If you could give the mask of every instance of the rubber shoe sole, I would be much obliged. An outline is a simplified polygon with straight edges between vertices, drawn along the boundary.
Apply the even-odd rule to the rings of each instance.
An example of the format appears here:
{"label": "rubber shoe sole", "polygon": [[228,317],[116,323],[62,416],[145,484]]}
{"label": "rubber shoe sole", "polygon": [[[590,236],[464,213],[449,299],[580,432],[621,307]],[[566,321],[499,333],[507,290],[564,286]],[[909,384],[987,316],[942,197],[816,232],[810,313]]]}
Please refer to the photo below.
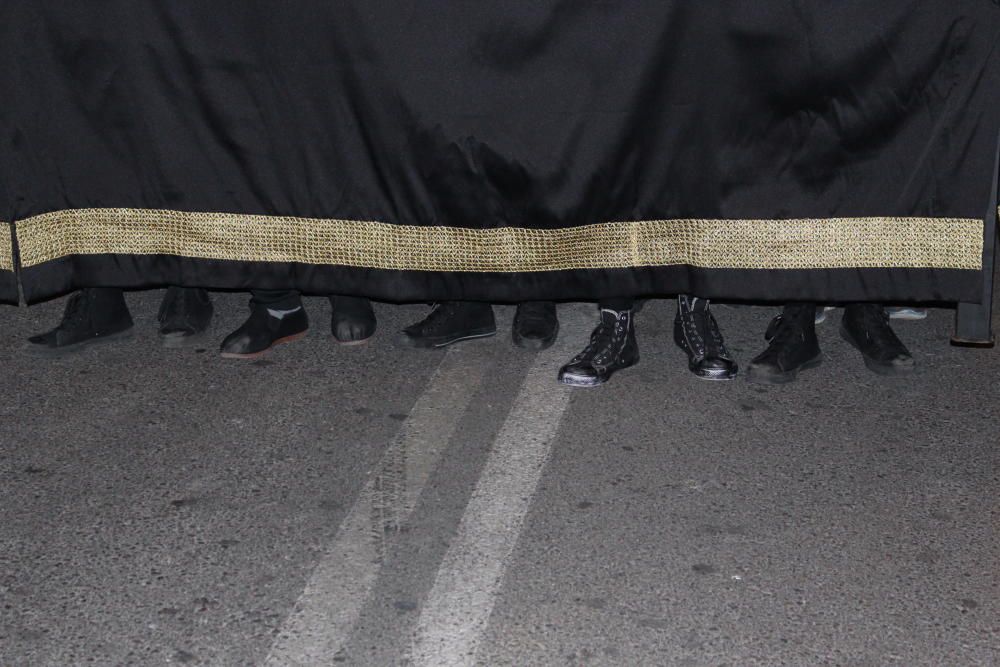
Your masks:
{"label": "rubber shoe sole", "polygon": [[335,336],[333,338],[337,345],[344,347],[353,347],[367,345],[375,335],[373,334],[365,338],[356,340],[343,340]]}
{"label": "rubber shoe sole", "polygon": [[591,388],[601,386],[607,383],[610,378],[606,378],[586,376],[582,376],[560,372],[558,379],[559,383],[567,386],[581,388]]}
{"label": "rubber shoe sole", "polygon": [[246,353],[221,352],[220,357],[228,359],[233,359],[250,360],[258,358],[264,355],[279,345],[293,342],[302,339],[307,335],[308,331],[304,331],[275,340],[270,346],[258,352]]}
{"label": "rubber shoe sole", "polygon": [[620,371],[636,366],[639,362],[638,354],[635,359],[629,364],[614,369],[610,371],[603,377],[597,376],[595,377],[579,375],[566,371],[565,368],[560,369],[558,376],[559,383],[573,387],[588,388],[600,386],[608,383],[613,375]]}
{"label": "rubber shoe sole", "polygon": [[866,367],[875,374],[886,377],[896,377],[909,375],[913,373],[915,369],[915,363],[911,356],[906,364],[894,364],[890,362],[882,362],[872,359],[863,353],[860,347],[845,328],[841,326],[840,331],[841,337],[853,347],[861,353],[862,359]]}
{"label": "rubber shoe sole", "polygon": [[496,328],[490,329],[477,329],[450,336],[445,336],[422,338],[414,338],[404,332],[400,335],[401,342],[407,346],[422,349],[434,349],[441,348],[464,341],[491,337],[497,334]]}
{"label": "rubber shoe sole", "polygon": [[754,384],[781,385],[790,383],[796,380],[800,371],[807,370],[818,367],[822,364],[822,356],[820,355],[805,362],[798,367],[787,371],[774,373],[770,372],[765,373],[751,364],[746,371],[746,375],[747,381]]}
{"label": "rubber shoe sole", "polygon": [[78,353],[89,347],[110,343],[128,340],[134,337],[134,326],[125,330],[104,336],[91,338],[69,345],[58,347],[49,347],[27,343],[25,349],[28,354],[38,358],[55,359],[73,355]]}
{"label": "rubber shoe sole", "polygon": [[697,378],[702,380],[714,382],[724,382],[734,380],[738,374],[738,368],[730,370],[728,369],[718,369],[700,370],[690,369],[692,374]]}
{"label": "rubber shoe sole", "polygon": [[181,332],[173,332],[165,334],[160,333],[159,337],[162,347],[169,349],[181,349],[193,346],[204,342],[207,337],[207,331],[203,331],[186,335]]}

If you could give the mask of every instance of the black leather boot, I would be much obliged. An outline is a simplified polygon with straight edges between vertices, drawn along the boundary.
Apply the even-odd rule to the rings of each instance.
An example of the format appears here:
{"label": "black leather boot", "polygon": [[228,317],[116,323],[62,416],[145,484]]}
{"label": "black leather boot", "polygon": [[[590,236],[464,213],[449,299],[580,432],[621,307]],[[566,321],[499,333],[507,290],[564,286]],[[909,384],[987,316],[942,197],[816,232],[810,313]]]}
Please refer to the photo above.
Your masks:
{"label": "black leather boot", "polygon": [[520,348],[532,350],[544,350],[551,346],[556,340],[559,329],[559,324],[555,302],[522,302],[517,307],[512,328],[512,338],[514,345]]}
{"label": "black leather boot", "polygon": [[283,310],[279,316],[272,313],[268,307],[251,301],[250,306],[251,313],[247,321],[238,329],[225,338],[221,346],[221,356],[225,358],[250,359],[258,357],[277,345],[294,341],[303,338],[308,330],[308,319],[305,309],[300,306],[291,310]]}
{"label": "black leather boot", "polygon": [[773,320],[767,330],[765,337],[769,344],[766,350],[752,360],[747,370],[747,381],[762,384],[782,384],[794,381],[800,371],[817,366],[823,361],[815,331],[815,322],[816,310],[814,304],[787,304],[780,315]]}
{"label": "black leather boot", "polygon": [[687,353],[690,371],[697,377],[708,380],[731,380],[737,375],[738,366],[728,351],[716,321],[710,310],[709,300],[679,294],[677,311],[674,324],[674,339],[676,344]]}
{"label": "black leather boot", "polygon": [[640,360],[636,337],[632,310],[617,311],[603,307],[600,312],[601,322],[593,332],[587,346],[567,364],[560,369],[558,379],[563,384],[579,387],[591,387],[600,385],[608,381],[612,374],[619,370],[635,365]]}
{"label": "black leather boot", "polygon": [[841,323],[840,332],[843,338],[861,352],[865,365],[872,371],[880,375],[891,376],[911,374],[915,367],[915,362],[909,351],[896,335],[890,326],[889,315],[881,305],[877,304],[862,303],[846,305]]}
{"label": "black leather boot", "polygon": [[162,344],[169,348],[180,348],[200,340],[210,324],[214,310],[209,294],[206,290],[198,288],[185,288],[172,286],[167,289],[158,312],[159,334]]}
{"label": "black leather boot", "polygon": [[331,330],[335,339],[342,345],[356,345],[364,343],[374,335],[377,325],[375,314],[369,299],[361,297],[337,296],[329,296],[332,310],[331,319]]}
{"label": "black leather boot", "polygon": [[489,303],[471,302],[443,302],[436,305],[426,318],[404,329],[402,333],[402,343],[419,348],[438,348],[462,341],[496,335],[496,325],[492,307]]}
{"label": "black leather boot", "polygon": [[54,330],[28,338],[27,350],[34,355],[44,357],[57,357],[72,353],[90,345],[127,338],[132,335],[133,322],[124,299],[123,290],[116,288],[85,288],[72,295],[67,303],[62,320]]}

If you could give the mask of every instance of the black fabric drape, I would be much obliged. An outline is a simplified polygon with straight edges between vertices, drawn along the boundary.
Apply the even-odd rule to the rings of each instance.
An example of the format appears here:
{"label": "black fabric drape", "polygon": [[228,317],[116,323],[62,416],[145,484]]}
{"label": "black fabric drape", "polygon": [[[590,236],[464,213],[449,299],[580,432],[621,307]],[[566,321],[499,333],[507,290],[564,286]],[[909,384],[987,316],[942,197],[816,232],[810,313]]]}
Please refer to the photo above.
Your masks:
{"label": "black fabric drape", "polygon": [[[149,286],[167,283],[357,293],[391,299],[586,298],[685,291],[712,297],[836,300],[865,298],[975,300],[981,277],[965,245],[987,213],[995,144],[1000,132],[1000,9],[990,0],[631,1],[454,2],[439,0],[308,0],[287,4],[261,0],[37,2],[6,0],[0,10],[1,169],[21,247],[24,294],[32,301],[88,284]],[[462,253],[419,254],[407,245],[424,230],[455,229],[438,242]],[[336,221],[380,222],[407,233],[329,232]],[[145,214],[150,211],[255,215],[230,222]],[[656,232],[600,227],[610,222],[680,221]],[[802,235],[802,224],[833,231],[825,246]],[[492,243],[488,232],[506,227],[531,233]],[[595,225],[592,237],[565,239],[560,232]],[[123,210],[111,220],[97,214],[60,217],[60,212]],[[673,247],[660,255],[627,247],[639,243]],[[754,221],[807,220],[787,229]]]}
{"label": "black fabric drape", "polygon": [[14,257],[13,228],[9,221],[13,219],[11,202],[7,192],[7,180],[0,175],[0,303],[17,303],[18,298],[16,278],[14,272]]}

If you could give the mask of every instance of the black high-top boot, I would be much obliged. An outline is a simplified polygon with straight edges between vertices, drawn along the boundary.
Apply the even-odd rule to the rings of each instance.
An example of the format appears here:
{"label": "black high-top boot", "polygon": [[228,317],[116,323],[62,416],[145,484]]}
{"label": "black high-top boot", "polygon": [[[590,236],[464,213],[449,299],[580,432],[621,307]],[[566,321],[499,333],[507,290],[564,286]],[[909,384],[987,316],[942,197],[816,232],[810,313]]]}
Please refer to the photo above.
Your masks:
{"label": "black high-top boot", "polygon": [[133,322],[120,288],[85,288],[72,295],[67,303],[62,320],[56,328],[46,333],[30,337],[26,349],[33,355],[45,357],[57,357],[72,353],[93,344],[118,340],[132,336]]}
{"label": "black high-top boot", "polygon": [[496,335],[496,324],[491,304],[476,302],[459,302],[453,301],[436,304],[430,314],[424,319],[404,329],[402,333],[402,343],[419,348],[438,348],[462,341]]}
{"label": "black high-top boot", "polygon": [[840,332],[843,338],[861,352],[865,365],[872,371],[881,375],[892,376],[905,375],[913,372],[915,365],[913,357],[891,328],[888,313],[880,304],[860,303],[846,306],[842,318]]}
{"label": "black high-top boot", "polygon": [[198,288],[186,288],[170,286],[164,296],[158,313],[159,333],[162,344],[168,348],[180,348],[198,341],[207,330],[212,318],[214,310],[209,294],[206,290]]}
{"label": "black high-top boot", "polygon": [[361,297],[337,296],[329,296],[332,310],[331,319],[331,330],[335,339],[342,345],[356,345],[364,343],[374,335],[377,325],[375,314],[369,299]]}
{"label": "black high-top boot", "polygon": [[593,332],[587,346],[567,364],[560,369],[558,379],[563,384],[579,387],[591,387],[603,384],[617,371],[635,365],[639,360],[639,353],[635,332],[634,318],[631,310],[617,310],[602,308],[600,312],[601,322]]}
{"label": "black high-top boot", "polygon": [[676,344],[687,353],[690,371],[699,378],[710,380],[729,380],[737,376],[738,366],[728,351],[716,321],[710,310],[709,300],[679,294],[677,312],[674,324],[674,339]]}
{"label": "black high-top boot", "polygon": [[554,302],[525,302],[518,304],[512,327],[512,338],[514,345],[520,348],[532,350],[544,350],[551,346],[557,338],[559,327],[556,306]]}
{"label": "black high-top boot", "polygon": [[818,342],[815,332],[815,304],[787,304],[780,315],[773,319],[764,337],[769,343],[766,350],[752,360],[747,370],[747,381],[762,384],[782,384],[794,381],[799,371],[817,366],[821,363],[822,359]]}

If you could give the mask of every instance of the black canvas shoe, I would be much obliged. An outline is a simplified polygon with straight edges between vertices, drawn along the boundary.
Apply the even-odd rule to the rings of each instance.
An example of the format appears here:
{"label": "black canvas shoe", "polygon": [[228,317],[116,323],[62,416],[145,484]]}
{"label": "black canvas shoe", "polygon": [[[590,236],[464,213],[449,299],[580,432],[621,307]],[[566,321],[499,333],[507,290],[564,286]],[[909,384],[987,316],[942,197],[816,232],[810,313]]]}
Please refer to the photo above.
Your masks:
{"label": "black canvas shoe", "polygon": [[845,309],[841,322],[840,332],[843,338],[861,352],[865,365],[872,371],[880,375],[891,376],[905,375],[913,372],[915,365],[913,357],[891,328],[888,314],[881,305],[864,303],[848,305]]}
{"label": "black canvas shoe", "polygon": [[329,296],[332,310],[331,319],[331,331],[335,339],[342,345],[354,345],[363,344],[374,335],[377,326],[375,314],[369,299],[361,297],[335,296]]}
{"label": "black canvas shoe", "polygon": [[697,377],[708,380],[731,380],[738,374],[738,366],[728,351],[707,299],[680,295],[674,325],[674,339],[676,344],[687,353],[690,371]]}
{"label": "black canvas shoe", "polygon": [[587,346],[567,364],[560,369],[558,379],[563,384],[579,387],[591,387],[600,385],[608,381],[612,374],[619,370],[635,365],[639,360],[639,353],[635,334],[634,317],[631,310],[617,311],[609,309],[600,309],[601,322],[593,332]]}
{"label": "black canvas shoe", "polygon": [[497,331],[492,307],[489,303],[471,302],[443,302],[435,305],[430,314],[423,320],[404,329],[402,333],[402,343],[419,348],[438,348],[462,341],[493,336]]}
{"label": "black canvas shoe", "polygon": [[200,340],[206,332],[211,321],[214,309],[208,291],[198,288],[185,288],[172,286],[167,289],[158,312],[159,334],[162,344],[168,348],[179,348]]}
{"label": "black canvas shoe", "polygon": [[559,324],[555,302],[522,302],[517,307],[512,328],[512,338],[514,345],[520,348],[531,350],[544,350],[551,346],[556,340],[559,330]]}
{"label": "black canvas shoe", "polygon": [[291,311],[284,311],[281,317],[272,314],[267,307],[256,304],[251,301],[251,313],[248,319],[243,325],[224,340],[221,346],[221,356],[225,358],[248,359],[258,357],[277,345],[294,341],[303,338],[308,330],[308,318],[305,310],[301,306]]}
{"label": "black canvas shoe", "polygon": [[821,362],[822,358],[815,330],[815,307],[811,304],[787,304],[782,313],[772,321],[767,330],[765,337],[769,344],[766,350],[752,360],[747,370],[747,381],[760,384],[784,384],[794,381],[800,371],[818,366]]}
{"label": "black canvas shoe", "polygon": [[43,357],[57,357],[72,353],[90,345],[124,339],[132,335],[133,322],[124,299],[123,290],[116,288],[85,288],[71,296],[66,306],[62,320],[56,328],[46,333],[30,337],[26,348],[29,353]]}

